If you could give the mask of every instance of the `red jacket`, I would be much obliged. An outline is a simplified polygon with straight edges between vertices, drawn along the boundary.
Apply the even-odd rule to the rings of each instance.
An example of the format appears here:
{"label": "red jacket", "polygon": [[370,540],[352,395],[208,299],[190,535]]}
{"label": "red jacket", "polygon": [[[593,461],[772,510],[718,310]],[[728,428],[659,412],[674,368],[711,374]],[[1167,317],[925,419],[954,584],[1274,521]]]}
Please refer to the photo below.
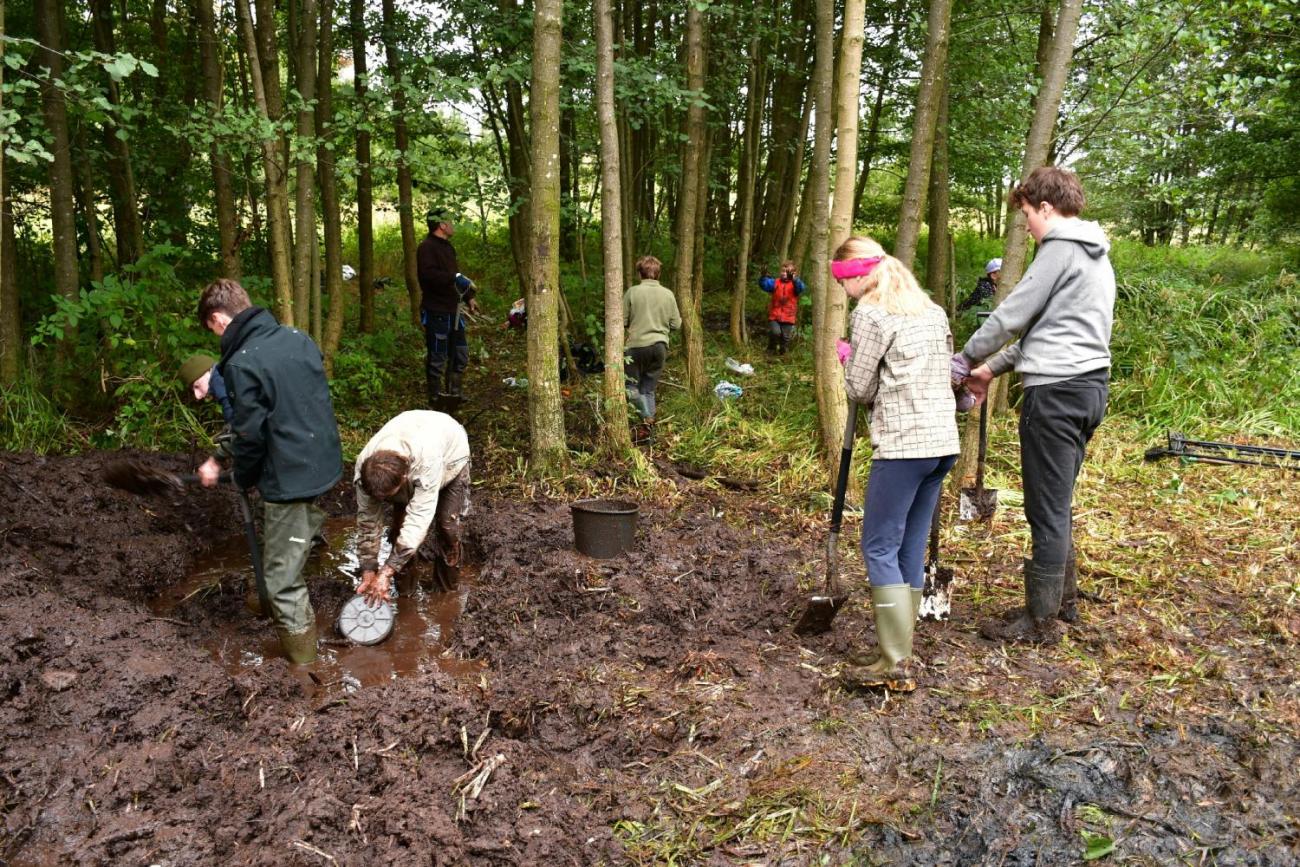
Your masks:
{"label": "red jacket", "polygon": [[798,297],[806,290],[804,284],[798,277],[788,280],[783,278],[761,277],[759,283],[761,289],[773,295],[769,304],[769,320],[786,324],[797,324]]}

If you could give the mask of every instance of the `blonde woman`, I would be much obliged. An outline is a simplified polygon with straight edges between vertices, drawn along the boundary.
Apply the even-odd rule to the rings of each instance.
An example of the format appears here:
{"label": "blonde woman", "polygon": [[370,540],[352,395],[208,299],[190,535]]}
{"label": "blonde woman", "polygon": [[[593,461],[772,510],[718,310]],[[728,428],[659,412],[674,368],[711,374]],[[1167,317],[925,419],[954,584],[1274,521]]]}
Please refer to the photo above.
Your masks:
{"label": "blonde woman", "polygon": [[908,269],[868,237],[851,237],[835,253],[831,272],[850,298],[858,302],[851,316],[851,350],[844,367],[848,400],[869,407],[873,457],[864,511],[862,549],[870,583],[878,642],[876,655],[851,654],[844,681],[855,686],[884,686],[904,690],[914,686],[906,661],[911,658],[913,631],[923,591],[926,537],[944,478],[951,469],[960,449],[949,369],[952,339],[945,312],[923,292]]}

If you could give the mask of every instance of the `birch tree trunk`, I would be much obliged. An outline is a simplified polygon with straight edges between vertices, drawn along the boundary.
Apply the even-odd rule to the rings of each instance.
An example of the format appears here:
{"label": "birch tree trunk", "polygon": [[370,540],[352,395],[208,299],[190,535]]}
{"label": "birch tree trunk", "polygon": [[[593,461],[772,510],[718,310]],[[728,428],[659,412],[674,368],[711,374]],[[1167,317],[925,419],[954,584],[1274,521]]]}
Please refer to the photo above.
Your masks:
{"label": "birch tree trunk", "polygon": [[830,280],[828,257],[830,236],[829,217],[829,168],[834,107],[833,69],[834,63],[834,0],[816,0],[814,23],[816,37],[815,60],[810,94],[815,104],[815,126],[813,150],[809,171],[809,221],[810,243],[809,267],[805,277],[813,298],[814,359],[815,363],[814,377],[823,460],[832,491],[835,477],[834,463],[842,444],[846,405],[843,385],[832,371],[827,369],[820,350],[828,317],[828,294],[833,291],[843,295],[842,290]]}
{"label": "birch tree trunk", "polygon": [[908,269],[912,267],[917,249],[932,156],[935,125],[938,113],[937,83],[946,61],[950,30],[951,0],[930,0],[926,46],[923,58],[914,116],[908,174],[904,189],[894,254]]}
{"label": "birch tree trunk", "polygon": [[[374,314],[373,211],[371,159],[371,135],[364,123],[357,127],[355,142],[355,154],[358,165],[356,185],[357,197],[358,288],[360,300],[360,332],[368,334],[375,330]],[[349,17],[354,74],[354,95],[362,121],[367,119],[368,64],[366,55],[367,45],[364,15],[364,0],[350,0]]]}
{"label": "birch tree trunk", "polygon": [[528,312],[528,393],[532,471],[542,475],[553,471],[565,464],[566,450],[564,423],[559,383],[558,324],[559,263],[557,257],[560,227],[559,152],[558,132],[563,0],[535,0],[534,11],[533,55],[530,100],[532,187],[530,201],[530,282],[526,301]]}
{"label": "birch tree trunk", "polygon": [[949,187],[948,138],[949,112],[947,75],[946,70],[939,85],[939,110],[934,141],[929,193],[928,217],[929,233],[926,278],[926,287],[935,303],[948,309],[952,302],[947,298],[949,239],[949,212],[950,208]]}
{"label": "birch tree trunk", "polygon": [[730,312],[730,333],[733,344],[739,349],[749,343],[745,316],[746,298],[749,291],[749,269],[752,240],[757,161],[761,120],[763,81],[763,65],[759,56],[761,41],[756,34],[750,41],[750,63],[747,85],[746,110],[737,193],[739,197],[739,231],[737,249],[737,267]]}
{"label": "birch tree trunk", "polygon": [[399,202],[398,206],[403,250],[404,278],[409,299],[412,321],[418,324],[421,295],[416,257],[417,247],[413,208],[413,191],[412,176],[408,157],[409,141],[406,123],[407,103],[397,42],[394,0],[383,0],[383,38],[392,100],[395,143],[398,154],[397,177]]}
{"label": "birch tree trunk", "polygon": [[[38,63],[46,69],[41,79],[42,104],[46,128],[52,140],[50,150],[54,157],[49,165],[51,226],[55,292],[64,298],[76,299],[79,287],[74,181],[66,103],[61,81],[64,69],[63,8],[60,0],[39,0],[36,4],[36,33],[41,46],[36,52]],[[75,337],[73,332],[66,330],[60,347],[70,347]]]}
{"label": "birch tree trunk", "polygon": [[623,296],[625,285],[623,258],[621,182],[621,162],[614,98],[613,27],[609,0],[594,0],[596,40],[596,95],[601,154],[601,202],[604,279],[605,328],[602,444],[607,453],[615,458],[626,457],[632,449],[624,381],[624,323]]}
{"label": "birch tree trunk", "polygon": [[[238,249],[239,229],[233,186],[233,172],[230,158],[222,150],[218,142],[214,141],[208,148],[214,187],[214,200],[223,276],[237,280],[241,278],[242,264]],[[198,25],[204,97],[214,118],[221,112],[224,103],[220,46],[217,37],[212,0],[193,0],[194,14]]]}
{"label": "birch tree trunk", "polygon": [[686,89],[702,96],[692,100],[687,112],[685,145],[682,167],[681,191],[677,211],[676,252],[674,267],[674,288],[680,310],[687,366],[687,387],[692,395],[702,395],[708,386],[704,366],[702,325],[693,291],[695,268],[695,237],[696,211],[702,199],[700,186],[705,127],[705,111],[702,99],[705,81],[705,61],[703,45],[704,13],[693,3],[688,5],[686,39]]}
{"label": "birch tree trunk", "polygon": [[295,74],[297,89],[302,101],[298,109],[296,125],[297,141],[293,150],[296,155],[295,218],[294,286],[296,325],[319,341],[322,337],[318,329],[313,329],[312,305],[313,267],[316,245],[315,183],[313,158],[306,145],[316,135],[313,103],[316,97],[317,64],[315,60],[318,7],[316,0],[290,0],[290,4],[297,4],[298,18],[295,39]]}
{"label": "birch tree trunk", "polygon": [[294,322],[291,258],[292,244],[289,221],[287,174],[279,139],[271,123],[268,104],[268,92],[265,85],[257,35],[255,31],[248,0],[236,0],[236,8],[244,38],[253,95],[262,126],[260,145],[267,193],[267,226],[269,255],[277,318],[285,324]]}

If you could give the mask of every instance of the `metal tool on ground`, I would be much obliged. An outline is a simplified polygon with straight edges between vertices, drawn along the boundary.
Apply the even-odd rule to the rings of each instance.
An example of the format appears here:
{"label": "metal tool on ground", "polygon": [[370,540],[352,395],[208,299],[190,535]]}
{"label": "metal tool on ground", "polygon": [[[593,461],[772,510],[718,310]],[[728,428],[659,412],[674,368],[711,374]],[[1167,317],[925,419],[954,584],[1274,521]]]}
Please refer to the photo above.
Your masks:
{"label": "metal tool on ground", "polygon": [[355,644],[366,646],[380,643],[391,634],[396,614],[391,603],[381,600],[376,605],[371,605],[364,596],[356,595],[342,607],[337,623],[340,634]]}
{"label": "metal tool on ground", "polygon": [[849,596],[841,591],[838,578],[838,540],[841,527],[850,469],[857,412],[857,404],[849,403],[845,430],[827,543],[825,585],[822,594],[811,596],[804,612],[794,628],[795,633],[801,635],[811,635],[823,633],[830,629],[833,619]]}
{"label": "metal tool on ground", "polygon": [[952,568],[941,565],[939,559],[939,541],[942,504],[940,500],[936,505],[930,530],[929,545],[929,552],[921,604],[918,614],[919,620],[945,621],[950,618],[954,573]]}
{"label": "metal tool on ground", "polygon": [[256,534],[256,530],[251,506],[247,493],[241,489],[239,495],[244,533],[253,567],[255,582],[255,588],[262,615],[269,616],[272,610],[269,599],[269,594],[265,579],[264,567]]}
{"label": "metal tool on ground", "polygon": [[1255,465],[1283,469],[1300,470],[1300,451],[1254,445],[1223,442],[1192,440],[1177,432],[1167,432],[1167,446],[1158,446],[1147,450],[1144,457],[1147,462],[1167,457],[1175,457],[1191,461],[1210,463]]}
{"label": "metal tool on ground", "polygon": [[962,521],[986,521],[991,519],[996,512],[998,500],[998,490],[984,488],[984,480],[987,450],[987,433],[988,401],[986,400],[980,405],[978,454],[977,458],[976,479],[974,488],[962,488],[959,493],[959,515]]}
{"label": "metal tool on ground", "polygon": [[[125,459],[110,463],[103,470],[102,477],[108,485],[139,495],[154,495],[171,491],[182,491],[187,485],[198,484],[198,476],[194,474],[178,474],[158,469],[138,460]],[[223,473],[218,479],[224,483],[230,480],[230,473]]]}

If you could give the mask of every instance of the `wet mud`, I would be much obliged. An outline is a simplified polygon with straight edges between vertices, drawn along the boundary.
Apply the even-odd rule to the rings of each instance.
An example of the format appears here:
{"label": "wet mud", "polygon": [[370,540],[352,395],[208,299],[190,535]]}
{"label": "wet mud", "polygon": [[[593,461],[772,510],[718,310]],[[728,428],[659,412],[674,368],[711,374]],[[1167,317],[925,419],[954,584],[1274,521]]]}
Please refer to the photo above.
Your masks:
{"label": "wet mud", "polygon": [[[1100,671],[1086,694],[1033,653],[1007,652],[976,637],[969,597],[959,594],[951,623],[925,625],[917,639],[922,687],[909,697],[843,692],[833,676],[845,651],[871,641],[860,587],[827,636],[798,640],[790,631],[820,570],[820,535],[781,524],[741,499],[686,493],[670,507],[643,503],[635,545],[617,558],[596,561],[574,551],[568,504],[476,498],[467,531],[474,567],[453,591],[439,587],[428,567],[399,587],[397,633],[383,646],[359,649],[339,643],[329,622],[352,593],[356,565],[348,556],[350,495],[345,486],[328,499],[330,545],[311,558],[308,584],[322,624],[322,660],[312,669],[290,666],[273,651],[269,627],[243,610],[246,563],[233,494],[191,491],[141,499],[97,483],[109,454],[66,458],[0,455],[0,808],[0,856],[8,864],[589,864],[656,863],[1073,864],[1083,857],[1085,834],[1112,839],[1121,863],[1293,864],[1299,839],[1296,731],[1285,724],[1295,707],[1294,644],[1258,642],[1207,676],[1216,705],[1198,705],[1186,682],[1171,676],[1163,708],[1116,661],[1125,636],[1085,623],[1070,640]],[[1168,637],[1190,650],[1228,640],[1221,635]],[[183,458],[138,455],[170,473],[189,470]],[[965,571],[1007,569],[1008,563],[965,564]]]}

